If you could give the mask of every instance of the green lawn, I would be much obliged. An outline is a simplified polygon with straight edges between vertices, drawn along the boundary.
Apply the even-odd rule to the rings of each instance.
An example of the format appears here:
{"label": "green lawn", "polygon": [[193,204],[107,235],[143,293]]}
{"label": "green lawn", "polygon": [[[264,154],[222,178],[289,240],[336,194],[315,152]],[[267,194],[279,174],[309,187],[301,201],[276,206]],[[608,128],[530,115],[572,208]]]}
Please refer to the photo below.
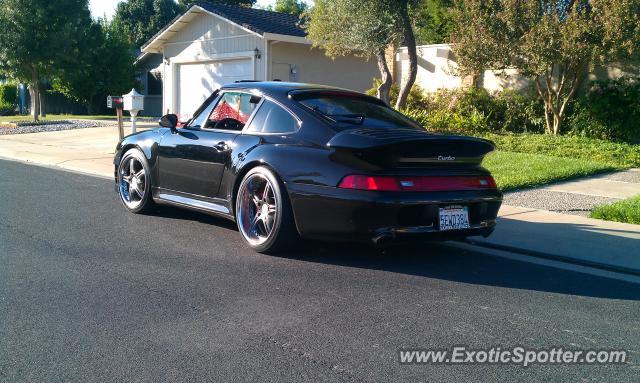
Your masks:
{"label": "green lawn", "polygon": [[497,151],[487,156],[482,165],[491,171],[500,189],[506,191],[522,188],[544,185],[553,182],[591,175],[616,169],[609,164],[591,160],[571,158],[562,158],[539,154],[508,152],[510,151]]}
{"label": "green lawn", "polygon": [[621,143],[578,137],[556,136],[533,134],[511,134],[507,135],[485,134],[481,136],[496,143],[497,151],[487,156],[484,162],[484,166],[493,172],[499,186],[504,190],[511,190],[520,188],[538,186],[558,181],[587,176],[602,172],[626,169],[632,167],[640,167],[640,145]]}
{"label": "green lawn", "polygon": [[[81,119],[108,120],[112,120],[116,119],[116,116],[96,116],[74,115],[48,115],[44,118],[41,118],[41,120],[46,120],[53,121],[58,120]],[[14,122],[31,121],[32,117],[29,115],[20,115],[18,116],[0,116],[0,122]]]}
{"label": "green lawn", "polygon": [[592,139],[580,137],[554,136],[543,134],[509,134],[505,135],[491,134],[481,136],[496,143],[498,150],[523,153],[539,154],[562,158],[582,159],[607,164],[616,168],[640,167],[640,145],[634,144],[612,142],[604,140]]}
{"label": "green lawn", "polygon": [[591,213],[591,217],[594,218],[612,221],[622,222],[636,224],[640,224],[640,196],[636,196],[631,198],[614,203],[600,206],[594,209]]}

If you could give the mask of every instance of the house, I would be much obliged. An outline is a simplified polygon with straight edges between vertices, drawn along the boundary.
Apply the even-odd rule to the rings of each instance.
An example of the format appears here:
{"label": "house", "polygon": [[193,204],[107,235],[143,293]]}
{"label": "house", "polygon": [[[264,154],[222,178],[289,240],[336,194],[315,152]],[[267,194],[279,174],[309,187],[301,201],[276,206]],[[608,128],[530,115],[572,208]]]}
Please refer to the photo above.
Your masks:
{"label": "house", "polygon": [[[142,80],[147,99],[145,103],[145,114],[164,114],[168,112],[178,114],[181,120],[188,119],[206,97],[222,85],[241,80],[275,80],[314,83],[337,86],[358,91],[364,91],[372,86],[372,79],[378,75],[377,62],[354,56],[342,57],[334,59],[326,56],[323,50],[313,47],[299,24],[299,18],[294,15],[250,8],[202,2],[192,6],[159,32],[142,47],[142,53],[138,61],[146,70],[147,74]],[[160,98],[162,107],[160,111],[149,110],[160,106]]]}

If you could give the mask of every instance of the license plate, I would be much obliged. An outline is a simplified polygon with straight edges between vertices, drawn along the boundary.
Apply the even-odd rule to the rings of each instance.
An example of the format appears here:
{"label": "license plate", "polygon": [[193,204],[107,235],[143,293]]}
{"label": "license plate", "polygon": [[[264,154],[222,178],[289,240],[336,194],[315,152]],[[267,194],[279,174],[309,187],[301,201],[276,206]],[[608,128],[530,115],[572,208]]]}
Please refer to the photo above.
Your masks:
{"label": "license plate", "polygon": [[450,230],[465,229],[470,228],[469,219],[468,207],[458,206],[450,206],[450,207],[439,208],[439,229],[442,231]]}

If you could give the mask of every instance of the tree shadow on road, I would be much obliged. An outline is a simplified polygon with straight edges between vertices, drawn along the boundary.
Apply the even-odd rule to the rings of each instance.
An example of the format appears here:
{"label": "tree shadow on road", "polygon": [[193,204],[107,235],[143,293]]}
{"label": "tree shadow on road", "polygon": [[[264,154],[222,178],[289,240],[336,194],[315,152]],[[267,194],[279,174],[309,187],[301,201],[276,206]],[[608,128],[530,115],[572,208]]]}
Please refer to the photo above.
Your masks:
{"label": "tree shadow on road", "polygon": [[[304,241],[293,250],[274,256],[279,258],[305,262],[310,262],[383,271],[472,284],[538,291],[601,298],[631,300],[640,300],[640,285],[624,281],[541,265],[514,260],[488,254],[484,249],[479,248],[475,251],[466,250],[448,243],[425,243],[391,247],[381,250],[368,246],[345,243],[336,244],[311,241]],[[152,215],[173,220],[190,221],[237,231],[236,224],[230,221],[201,213],[170,207],[163,207],[156,210]],[[238,232],[237,237],[238,245],[245,247],[247,253],[253,252],[242,240]]]}
{"label": "tree shadow on road", "polygon": [[370,247],[351,244],[330,244],[312,242],[281,256],[287,258],[327,264],[385,271],[465,283],[575,295],[602,298],[630,300],[640,300],[640,285],[615,279],[504,258],[488,254],[479,248],[477,252],[466,250],[448,243],[426,243],[392,247],[382,251]]}

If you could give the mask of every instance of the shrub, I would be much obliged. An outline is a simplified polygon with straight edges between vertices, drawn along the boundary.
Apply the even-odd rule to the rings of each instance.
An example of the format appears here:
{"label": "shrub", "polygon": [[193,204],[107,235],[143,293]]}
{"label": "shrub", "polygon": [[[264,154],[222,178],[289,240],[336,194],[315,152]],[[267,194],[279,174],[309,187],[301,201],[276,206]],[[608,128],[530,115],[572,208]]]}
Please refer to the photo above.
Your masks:
{"label": "shrub", "polygon": [[[419,110],[427,108],[429,102],[427,94],[418,86],[414,85],[411,90],[408,96],[406,108],[414,110],[414,109]],[[399,93],[400,89],[398,85],[394,83],[391,88],[390,93],[390,103],[392,106],[396,103]],[[377,89],[380,84],[380,80],[376,78],[373,81],[373,87],[365,92],[367,94],[375,97],[377,94]]]}
{"label": "shrub", "polygon": [[[544,132],[543,104],[538,99],[509,90],[501,92],[491,93],[484,89],[457,89],[453,90],[443,89],[433,93],[424,93],[418,86],[413,87],[409,95],[407,105],[403,112],[423,125],[426,129],[434,131],[464,133],[490,132],[501,133],[540,133]],[[394,102],[398,93],[398,86],[394,85],[391,91],[391,98]],[[367,93],[375,96],[378,81]]]}
{"label": "shrub", "polygon": [[460,134],[479,134],[488,131],[488,118],[482,112],[474,111],[467,115],[442,109],[430,110],[432,111],[425,110],[407,109],[402,112],[417,122],[428,130],[435,132],[444,132]]}
{"label": "shrub", "polygon": [[636,142],[640,141],[640,79],[626,78],[615,80],[592,82],[585,94],[575,100],[572,106],[572,112],[568,120],[569,127],[568,134],[570,135],[621,141]]}
{"label": "shrub", "polygon": [[14,115],[17,102],[17,88],[16,84],[7,83],[9,84],[0,84],[0,116]]}
{"label": "shrub", "polygon": [[6,84],[0,84],[0,103],[16,104],[17,100],[17,85],[13,83],[8,83]]}
{"label": "shrub", "polygon": [[636,224],[640,224],[640,195],[629,199],[597,207],[592,211],[590,216],[594,218]]}

